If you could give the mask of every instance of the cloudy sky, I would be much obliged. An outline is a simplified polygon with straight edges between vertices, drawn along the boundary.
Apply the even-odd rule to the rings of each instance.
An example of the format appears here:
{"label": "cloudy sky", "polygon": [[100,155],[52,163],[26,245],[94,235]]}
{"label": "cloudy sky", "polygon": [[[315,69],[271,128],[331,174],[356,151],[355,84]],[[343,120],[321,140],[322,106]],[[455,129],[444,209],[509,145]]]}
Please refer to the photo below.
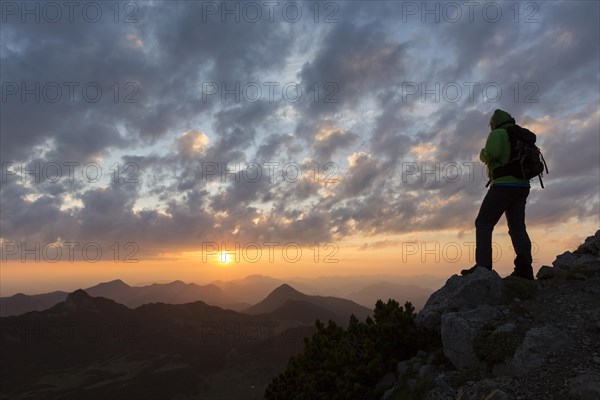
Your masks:
{"label": "cloudy sky", "polygon": [[[534,181],[527,209],[527,221],[536,254],[536,269],[582,241],[600,227],[600,106],[599,3],[590,1],[514,2],[393,2],[389,1],[289,2],[134,1],[117,3],[3,2],[1,12],[0,59],[2,94],[0,115],[2,178],[1,188],[2,294],[60,288],[121,276],[132,283],[180,279],[199,282],[240,277],[255,273],[279,276],[388,273],[407,274],[451,274],[473,264],[474,221],[487,182],[477,156],[487,137],[489,117],[496,107],[509,111],[519,123],[535,132],[550,169],[542,190]],[[503,219],[496,229],[498,271],[511,272],[512,254]]]}

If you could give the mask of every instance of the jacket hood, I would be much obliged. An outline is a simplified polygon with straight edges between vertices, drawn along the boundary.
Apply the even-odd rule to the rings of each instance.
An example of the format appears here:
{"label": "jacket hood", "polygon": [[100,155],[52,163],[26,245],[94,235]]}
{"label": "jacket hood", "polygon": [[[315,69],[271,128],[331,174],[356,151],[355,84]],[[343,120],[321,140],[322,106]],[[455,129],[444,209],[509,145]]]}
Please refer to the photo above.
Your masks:
{"label": "jacket hood", "polygon": [[494,125],[496,128],[505,123],[510,122],[514,124],[515,122],[512,116],[507,112],[500,109],[496,109],[493,114],[490,120],[490,123]]}

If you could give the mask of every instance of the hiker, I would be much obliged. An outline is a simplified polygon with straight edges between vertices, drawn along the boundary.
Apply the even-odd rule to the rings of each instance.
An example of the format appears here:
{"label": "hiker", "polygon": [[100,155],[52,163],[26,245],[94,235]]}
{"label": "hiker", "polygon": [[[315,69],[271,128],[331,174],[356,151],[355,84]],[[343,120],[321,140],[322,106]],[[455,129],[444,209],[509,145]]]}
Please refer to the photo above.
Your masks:
{"label": "hiker", "polygon": [[[492,270],[492,232],[500,217],[505,213],[510,237],[516,254],[514,271],[511,276],[534,280],[532,264],[531,243],[525,226],[525,210],[526,200],[530,192],[529,179],[520,179],[512,175],[506,175],[494,178],[496,174],[491,172],[496,168],[507,164],[511,156],[511,146],[507,129],[516,125],[514,118],[506,111],[496,109],[489,122],[490,132],[484,148],[480,151],[480,160],[486,164],[490,187],[482,203],[477,217],[475,221],[476,231],[476,265],[472,268],[461,271],[462,276],[473,272],[479,266]],[[535,142],[535,135],[528,130],[522,129],[532,135]]]}

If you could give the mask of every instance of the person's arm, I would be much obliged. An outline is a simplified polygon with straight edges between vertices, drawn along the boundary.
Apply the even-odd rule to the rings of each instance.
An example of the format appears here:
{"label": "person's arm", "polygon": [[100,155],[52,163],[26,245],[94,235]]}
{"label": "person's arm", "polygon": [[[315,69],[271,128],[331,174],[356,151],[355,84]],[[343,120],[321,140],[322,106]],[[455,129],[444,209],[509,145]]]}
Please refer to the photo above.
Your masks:
{"label": "person's arm", "polygon": [[484,163],[485,164],[487,164],[487,156],[485,148],[484,148],[482,149],[481,149],[479,157],[480,161]]}
{"label": "person's arm", "polygon": [[502,142],[500,132],[500,130],[494,130],[489,134],[484,150],[483,148],[480,157],[484,155],[486,164],[491,164],[495,162],[500,162],[501,153],[502,151]]}

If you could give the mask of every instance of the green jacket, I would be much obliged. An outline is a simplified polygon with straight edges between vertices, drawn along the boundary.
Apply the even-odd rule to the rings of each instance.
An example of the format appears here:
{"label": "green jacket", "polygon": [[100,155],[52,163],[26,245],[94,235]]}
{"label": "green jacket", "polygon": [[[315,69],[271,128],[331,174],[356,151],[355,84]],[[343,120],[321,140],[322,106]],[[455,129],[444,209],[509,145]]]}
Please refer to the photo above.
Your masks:
{"label": "green jacket", "polygon": [[509,113],[496,111],[490,122],[494,123],[496,128],[491,131],[488,137],[484,148],[480,152],[480,160],[486,164],[488,177],[491,179],[491,186],[495,185],[514,184],[521,186],[529,186],[529,180],[519,179],[510,175],[492,179],[492,170],[495,168],[508,162],[510,158],[510,143],[507,131],[505,128],[514,125],[512,118]]}

